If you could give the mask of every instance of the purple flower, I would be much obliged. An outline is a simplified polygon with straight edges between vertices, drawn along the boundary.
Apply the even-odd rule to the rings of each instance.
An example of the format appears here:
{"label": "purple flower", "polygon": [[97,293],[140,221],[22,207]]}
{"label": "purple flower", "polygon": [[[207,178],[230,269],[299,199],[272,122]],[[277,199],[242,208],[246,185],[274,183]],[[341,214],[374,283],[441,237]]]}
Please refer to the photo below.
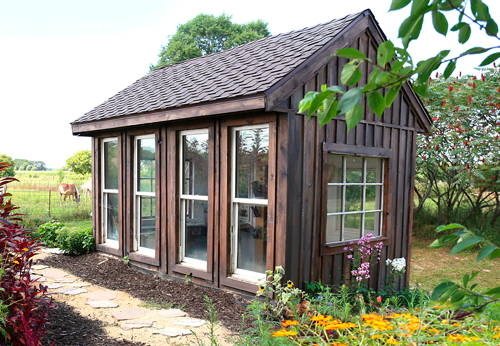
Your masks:
{"label": "purple flower", "polygon": [[328,303],[329,306],[334,305],[332,303]]}
{"label": "purple flower", "polygon": [[347,257],[348,259],[352,259],[354,257],[352,255],[348,255]]}
{"label": "purple flower", "polygon": [[324,298],[322,296],[318,296],[319,301],[320,300]]}

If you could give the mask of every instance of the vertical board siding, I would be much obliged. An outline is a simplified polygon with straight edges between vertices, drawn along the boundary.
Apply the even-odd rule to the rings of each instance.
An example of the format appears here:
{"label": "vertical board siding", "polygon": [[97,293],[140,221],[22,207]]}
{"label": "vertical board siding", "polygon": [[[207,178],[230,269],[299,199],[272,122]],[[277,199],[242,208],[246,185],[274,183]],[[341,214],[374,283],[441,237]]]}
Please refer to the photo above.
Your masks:
{"label": "vertical board siding", "polygon": [[[383,248],[379,265],[373,266],[369,285],[374,288],[383,288],[386,274],[385,260],[389,258],[404,257],[409,261],[411,229],[412,190],[414,175],[415,132],[407,129],[414,126],[416,119],[408,99],[400,94],[395,100],[392,107],[386,110],[381,119],[368,109],[366,98],[361,100],[365,113],[363,120],[353,129],[348,132],[344,116],[339,116],[320,128],[314,116],[307,120],[305,116],[291,113],[286,116],[288,140],[287,180],[286,253],[285,258],[287,278],[304,288],[304,281],[313,282],[320,281],[328,285],[339,285],[350,280],[350,263],[345,252],[321,254],[325,246],[321,243],[323,228],[321,222],[322,198],[325,194],[322,171],[323,162],[322,147],[323,142],[362,147],[372,147],[392,150],[392,158],[387,160],[385,181],[389,184],[384,193],[385,204],[384,233],[389,239]],[[301,98],[309,91],[314,90],[318,91],[323,83],[341,85],[340,74],[343,66],[347,61],[343,58],[333,58],[328,64],[291,96],[291,104],[296,111]],[[350,46],[359,49],[371,59],[376,59],[377,50],[375,41],[371,35],[364,33]],[[365,85],[372,67],[361,67],[365,75],[359,85]],[[400,284],[401,289],[407,280],[402,280]]]}

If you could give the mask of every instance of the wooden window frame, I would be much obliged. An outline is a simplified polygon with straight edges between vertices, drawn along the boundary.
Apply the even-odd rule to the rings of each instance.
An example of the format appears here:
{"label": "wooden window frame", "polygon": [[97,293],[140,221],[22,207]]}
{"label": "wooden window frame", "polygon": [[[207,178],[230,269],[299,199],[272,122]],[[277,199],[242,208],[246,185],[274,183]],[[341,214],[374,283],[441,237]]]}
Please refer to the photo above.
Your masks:
{"label": "wooden window frame", "polygon": [[[131,177],[133,180],[132,188],[133,196],[133,223],[132,232],[131,251],[139,255],[155,258],[156,256],[156,249],[158,245],[156,240],[159,229],[158,225],[159,219],[157,204],[157,198],[156,187],[158,183],[157,176],[158,168],[158,163],[156,159],[157,155],[157,139],[154,133],[151,134],[135,136],[133,139],[133,172]],[[138,157],[138,141],[145,139],[153,139],[155,143],[155,192],[144,192],[138,191],[138,164],[139,166]],[[151,197],[155,197],[155,249],[144,248],[140,246],[140,221],[139,198],[142,196]]]}
{"label": "wooden window frame", "polygon": [[[120,179],[119,180],[121,166],[120,163],[121,159],[120,156],[121,153],[120,148],[120,137],[108,137],[106,138],[101,138],[100,141],[101,161],[100,162],[101,167],[100,171],[101,177],[100,181],[101,191],[100,197],[101,201],[101,205],[100,212],[102,216],[101,219],[101,237],[100,241],[102,245],[115,250],[119,250],[121,248],[120,239],[120,229],[119,220],[117,225],[118,231],[118,240],[107,240],[107,226],[106,228],[107,221],[107,214],[105,211],[106,206],[107,198],[106,194],[116,194],[118,197],[118,201],[120,201]],[[118,169],[118,189],[106,189],[105,186],[106,173],[105,170],[105,158],[104,151],[105,143],[110,142],[114,142],[117,141],[118,157],[118,163],[117,161]],[[121,210],[120,209],[120,202],[119,202],[117,207],[119,215],[118,220],[120,219]]]}
{"label": "wooden window frame", "polygon": [[328,186],[328,155],[331,154],[346,156],[370,157],[383,159],[383,182],[382,194],[384,197],[382,203],[382,209],[380,234],[372,238],[372,243],[381,242],[386,246],[391,243],[388,235],[388,216],[390,208],[390,187],[389,173],[390,161],[392,158],[392,149],[370,147],[352,146],[348,145],[323,142],[323,152],[321,210],[321,256],[331,255],[345,252],[344,247],[354,240],[349,240],[327,243],[326,240],[327,216]]}
{"label": "wooden window frame", "polygon": [[[203,129],[187,130],[179,131],[179,144],[178,156],[179,160],[178,165],[179,173],[178,171],[179,195],[179,243],[179,264],[202,270],[206,270],[208,261],[204,261],[191,258],[185,256],[186,247],[185,242],[186,221],[184,216],[185,214],[185,204],[189,201],[205,201],[210,204],[207,190],[207,196],[195,195],[186,195],[182,193],[184,181],[183,164],[184,155],[183,154],[183,136],[187,135],[204,134],[208,135],[208,139],[210,142],[210,135],[208,127]],[[208,258],[208,226],[207,228],[207,260]]]}
{"label": "wooden window frame", "polygon": [[234,289],[244,292],[254,293],[258,290],[259,284],[253,280],[244,280],[238,277],[232,276],[231,265],[231,176],[232,172],[231,165],[231,156],[232,140],[231,131],[232,127],[241,127],[249,125],[258,125],[269,124],[269,147],[268,214],[267,226],[268,234],[268,244],[266,254],[266,270],[273,270],[275,263],[275,234],[276,228],[275,221],[276,217],[275,213],[276,207],[276,192],[277,184],[276,180],[277,160],[277,118],[276,114],[253,114],[240,117],[227,118],[221,122],[220,133],[221,142],[220,143],[220,198],[219,210],[220,220],[220,270],[219,277],[220,287]]}

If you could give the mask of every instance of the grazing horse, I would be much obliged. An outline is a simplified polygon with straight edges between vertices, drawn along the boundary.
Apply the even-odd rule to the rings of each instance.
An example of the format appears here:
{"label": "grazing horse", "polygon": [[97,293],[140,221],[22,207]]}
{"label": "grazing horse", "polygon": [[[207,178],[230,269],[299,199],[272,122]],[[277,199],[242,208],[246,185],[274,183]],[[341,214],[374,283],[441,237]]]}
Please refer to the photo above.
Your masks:
{"label": "grazing horse", "polygon": [[62,195],[64,195],[64,199],[65,203],[68,196],[73,196],[73,201],[77,203],[80,201],[80,196],[78,190],[74,184],[69,184],[63,183],[59,185],[60,201],[60,206],[62,206]]}
{"label": "grazing horse", "polygon": [[90,180],[84,183],[81,188],[82,188],[82,192],[85,197],[85,200],[87,200],[87,195],[90,195],[92,191],[92,179],[90,179]]}

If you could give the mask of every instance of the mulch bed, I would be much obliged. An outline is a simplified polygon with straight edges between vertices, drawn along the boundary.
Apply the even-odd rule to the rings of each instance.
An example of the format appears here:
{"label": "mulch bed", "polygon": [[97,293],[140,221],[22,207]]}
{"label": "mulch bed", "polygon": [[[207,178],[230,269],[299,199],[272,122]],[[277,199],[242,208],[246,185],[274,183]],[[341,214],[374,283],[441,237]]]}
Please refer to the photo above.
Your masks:
{"label": "mulch bed", "polygon": [[[61,255],[51,255],[38,261],[38,263],[61,269],[78,277],[87,282],[112,290],[117,290],[126,292],[132,296],[146,302],[169,304],[180,308],[194,318],[207,319],[207,311],[204,296],[208,296],[213,302],[219,319],[223,326],[236,333],[240,333],[241,325],[241,315],[245,313],[245,306],[249,303],[239,296],[224,291],[207,288],[174,280],[165,280],[155,275],[145,274],[130,268],[122,261],[95,253],[73,257]],[[56,310],[56,315],[61,313]],[[108,345],[102,342],[101,345]],[[137,345],[131,342],[130,345]]]}

